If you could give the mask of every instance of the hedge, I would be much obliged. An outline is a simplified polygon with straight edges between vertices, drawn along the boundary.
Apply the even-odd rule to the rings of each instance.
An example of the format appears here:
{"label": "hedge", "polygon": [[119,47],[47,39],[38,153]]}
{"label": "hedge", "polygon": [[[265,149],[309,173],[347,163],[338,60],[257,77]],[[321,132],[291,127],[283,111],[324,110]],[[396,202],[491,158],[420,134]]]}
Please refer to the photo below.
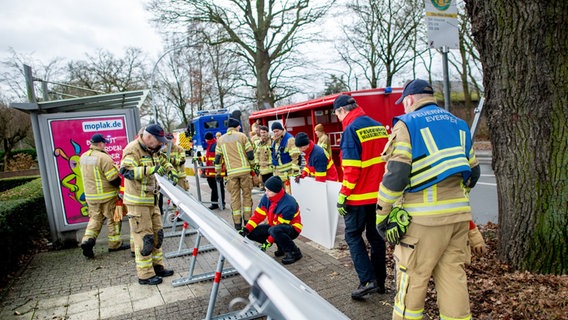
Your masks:
{"label": "hedge", "polygon": [[5,250],[3,253],[3,263],[0,264],[0,279],[4,279],[10,272],[16,270],[21,256],[29,252],[33,249],[36,241],[49,234],[49,228],[46,209],[43,194],[41,179],[36,179],[1,193],[0,194],[0,242]]}
{"label": "hedge", "polygon": [[0,192],[3,192],[7,190],[12,189],[19,186],[38,178],[38,176],[22,176],[20,177],[14,177],[2,179],[0,179]]}

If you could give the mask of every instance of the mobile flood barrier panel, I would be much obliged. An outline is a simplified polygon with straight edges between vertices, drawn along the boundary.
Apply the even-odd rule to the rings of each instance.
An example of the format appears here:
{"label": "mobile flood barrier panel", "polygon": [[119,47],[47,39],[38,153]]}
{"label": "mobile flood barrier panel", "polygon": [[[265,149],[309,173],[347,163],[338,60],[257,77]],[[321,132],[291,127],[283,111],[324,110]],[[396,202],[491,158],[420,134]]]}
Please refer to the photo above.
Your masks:
{"label": "mobile flood barrier panel", "polygon": [[[251,286],[248,309],[254,308],[257,314],[262,314],[275,319],[311,320],[316,319],[349,319],[338,310],[285,268],[263,252],[249,239],[241,237],[226,221],[215,215],[202,204],[184,191],[170,183],[166,178],[157,176],[163,194],[167,196],[179,209],[181,218],[195,227],[220,253],[219,261],[216,270],[219,274],[213,285],[206,318],[211,319],[224,261],[227,260]],[[231,319],[242,319],[243,317],[234,317]]]}

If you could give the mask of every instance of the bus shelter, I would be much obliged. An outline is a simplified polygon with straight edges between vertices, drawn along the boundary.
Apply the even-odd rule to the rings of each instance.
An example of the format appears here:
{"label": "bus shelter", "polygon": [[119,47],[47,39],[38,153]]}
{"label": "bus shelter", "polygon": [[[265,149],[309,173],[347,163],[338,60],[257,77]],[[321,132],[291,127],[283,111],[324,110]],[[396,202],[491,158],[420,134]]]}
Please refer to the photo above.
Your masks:
{"label": "bus shelter", "polygon": [[135,137],[140,127],[139,109],[148,95],[148,90],[124,92],[98,95],[79,98],[25,103],[11,103],[10,107],[29,113],[31,118],[38,162],[51,235],[54,245],[68,247],[77,245],[77,230],[84,229],[89,219],[79,164],[80,155],[89,149],[90,139],[93,134],[100,133],[110,142],[106,145],[106,150],[118,166],[120,162],[123,148]]}

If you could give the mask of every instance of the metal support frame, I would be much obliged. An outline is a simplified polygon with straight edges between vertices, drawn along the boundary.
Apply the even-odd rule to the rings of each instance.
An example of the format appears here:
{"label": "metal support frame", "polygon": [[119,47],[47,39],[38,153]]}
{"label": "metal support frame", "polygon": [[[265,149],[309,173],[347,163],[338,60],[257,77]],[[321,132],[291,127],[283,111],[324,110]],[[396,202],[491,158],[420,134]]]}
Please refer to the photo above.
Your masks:
{"label": "metal support frame", "polygon": [[215,167],[213,166],[202,166],[197,164],[197,161],[193,161],[195,175],[196,183],[197,195],[198,199],[201,203],[216,204],[219,206],[220,210],[224,210],[223,199],[221,190],[220,185],[221,187],[220,182],[216,180],[218,197],[218,201],[216,202],[207,201],[203,201],[201,193],[199,174],[198,168],[199,169],[210,169]]}
{"label": "metal support frame", "polygon": [[[250,305],[270,319],[289,319],[300,320],[323,319],[349,319],[345,315],[324,299],[316,292],[292,274],[288,270],[258,249],[257,245],[250,240],[242,237],[222,218],[214,214],[194,198],[171,184],[166,178],[158,176],[156,178],[161,187],[161,191],[165,194],[177,205],[183,220],[194,224],[198,229],[199,239],[202,234],[218,250],[220,255],[229,261],[233,268],[235,273],[239,273],[251,286],[249,297]],[[219,279],[223,277],[227,271],[222,264],[218,264],[216,272],[213,273],[212,278]],[[172,285],[184,285],[179,280],[172,281]],[[190,270],[193,274],[193,265]],[[198,241],[195,247],[199,247]],[[211,292],[216,296],[217,292]]]}
{"label": "metal support frame", "polygon": [[[167,258],[173,258],[181,256],[189,255],[195,253],[195,247],[191,249],[187,248],[184,249],[185,239],[186,233],[182,231],[177,251],[170,252],[163,254]],[[198,253],[202,253],[212,251],[217,249],[211,245],[203,245],[205,246],[198,247],[197,250]],[[189,223],[184,221],[181,229],[185,231],[188,227]]]}
{"label": "metal support frame", "polygon": [[[195,283],[206,281],[216,278],[216,272],[207,272],[200,274],[194,275],[195,267],[199,250],[201,238],[201,234],[198,230],[194,247],[192,251],[192,255],[189,268],[188,276],[173,280],[172,281],[172,286],[176,287],[179,286]],[[217,272],[221,272],[221,277],[227,277],[232,276],[238,274],[235,268],[228,268]]]}

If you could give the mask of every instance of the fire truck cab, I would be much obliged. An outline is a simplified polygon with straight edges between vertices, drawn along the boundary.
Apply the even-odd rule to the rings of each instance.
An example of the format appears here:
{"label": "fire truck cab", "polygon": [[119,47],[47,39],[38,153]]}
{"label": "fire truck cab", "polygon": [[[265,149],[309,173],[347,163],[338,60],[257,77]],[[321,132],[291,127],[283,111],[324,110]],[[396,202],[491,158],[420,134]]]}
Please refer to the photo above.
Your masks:
{"label": "fire truck cab", "polygon": [[342,173],[341,166],[339,145],[343,129],[341,124],[333,112],[333,102],[340,94],[346,94],[354,97],[357,103],[365,112],[369,116],[378,121],[386,127],[389,133],[391,129],[393,117],[405,113],[402,104],[395,105],[396,100],[402,95],[403,88],[394,88],[388,87],[339,93],[298,103],[265,110],[256,111],[251,114],[249,121],[251,125],[256,122],[262,125],[266,125],[270,128],[271,124],[276,121],[281,121],[286,130],[295,136],[298,132],[306,132],[312,141],[317,142],[317,137],[313,128],[319,123],[323,125],[326,133],[329,137],[331,142],[333,159],[336,165],[341,179]]}

